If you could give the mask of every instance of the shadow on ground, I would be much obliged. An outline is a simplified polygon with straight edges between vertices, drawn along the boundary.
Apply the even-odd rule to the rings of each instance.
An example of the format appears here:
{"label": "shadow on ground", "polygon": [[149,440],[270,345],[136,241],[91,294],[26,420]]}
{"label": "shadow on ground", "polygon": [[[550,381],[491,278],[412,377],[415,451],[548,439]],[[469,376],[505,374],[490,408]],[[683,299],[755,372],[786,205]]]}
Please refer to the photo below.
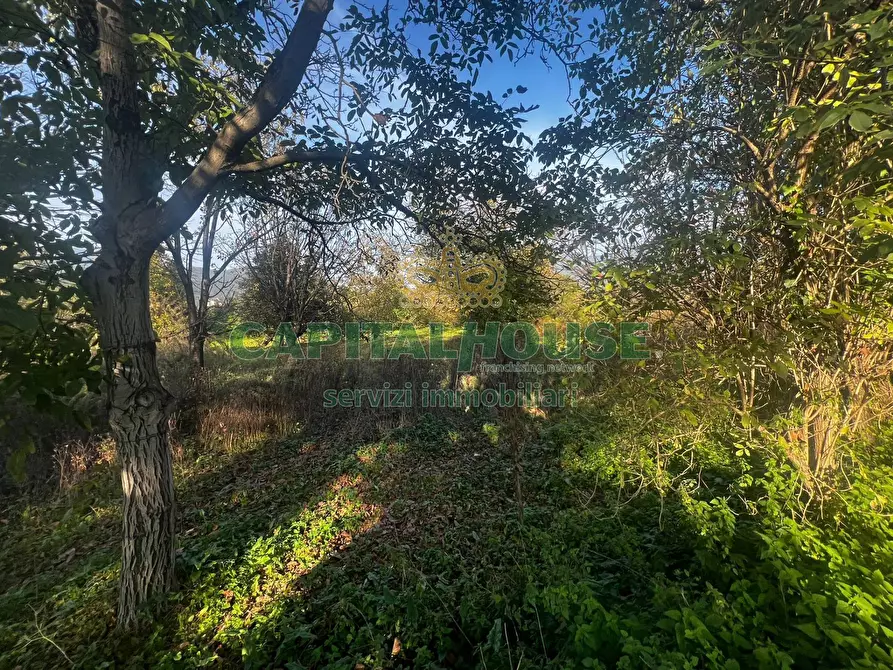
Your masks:
{"label": "shadow on ground", "polygon": [[[113,630],[118,532],[117,487],[113,471],[101,472],[58,507],[36,508],[6,530],[15,547],[3,553],[5,563],[17,553],[44,558],[6,574],[2,581],[0,646],[8,650],[0,659],[2,667],[65,664],[84,666],[358,668],[543,667],[563,653],[557,645],[575,612],[543,607],[542,593],[587,579],[615,600],[642,598],[653,573],[671,567],[684,530],[653,518],[654,501],[610,517],[601,502],[615,493],[599,491],[584,504],[571,498],[571,482],[552,440],[543,438],[542,421],[525,422],[522,458],[523,522],[518,513],[512,453],[493,433],[494,416],[454,411],[409,417],[395,411],[361,440],[356,434],[300,432],[232,454],[210,453],[178,469],[178,499],[180,507],[179,592],[171,597],[157,623],[131,636]],[[627,525],[628,514],[652,515]]]}

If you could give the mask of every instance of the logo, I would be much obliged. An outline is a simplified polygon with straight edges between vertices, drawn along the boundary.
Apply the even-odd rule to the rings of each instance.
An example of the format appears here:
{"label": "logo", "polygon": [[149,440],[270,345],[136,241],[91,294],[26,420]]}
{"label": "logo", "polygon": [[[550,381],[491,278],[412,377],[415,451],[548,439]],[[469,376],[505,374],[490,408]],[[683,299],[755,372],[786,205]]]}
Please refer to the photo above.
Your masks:
{"label": "logo", "polygon": [[506,274],[504,264],[496,257],[488,255],[474,255],[467,264],[463,263],[458,246],[458,237],[453,228],[448,225],[442,236],[437,236],[442,245],[439,262],[433,266],[418,264],[409,271],[410,278],[403,291],[404,296],[410,305],[419,306],[421,299],[418,295],[417,281],[429,285],[434,284],[443,292],[456,298],[462,307],[498,307],[502,305],[501,294],[505,288]]}

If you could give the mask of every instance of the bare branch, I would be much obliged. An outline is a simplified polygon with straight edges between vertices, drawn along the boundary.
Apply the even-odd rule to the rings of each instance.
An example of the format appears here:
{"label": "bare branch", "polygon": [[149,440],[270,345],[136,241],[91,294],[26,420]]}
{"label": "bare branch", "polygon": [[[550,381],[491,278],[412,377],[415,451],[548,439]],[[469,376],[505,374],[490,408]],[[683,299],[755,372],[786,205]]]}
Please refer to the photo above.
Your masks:
{"label": "bare branch", "polygon": [[325,221],[310,217],[303,213],[276,197],[267,195],[263,195],[256,193],[250,193],[249,196],[258,202],[262,202],[276,206],[295,217],[313,226],[334,226],[341,225],[341,222],[335,221]]}

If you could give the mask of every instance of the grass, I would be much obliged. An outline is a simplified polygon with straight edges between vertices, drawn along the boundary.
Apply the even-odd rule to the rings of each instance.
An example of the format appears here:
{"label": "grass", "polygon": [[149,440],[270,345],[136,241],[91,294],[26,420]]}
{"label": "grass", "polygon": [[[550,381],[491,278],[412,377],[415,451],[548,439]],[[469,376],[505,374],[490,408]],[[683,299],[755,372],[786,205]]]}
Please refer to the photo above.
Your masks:
{"label": "grass", "polygon": [[[856,475],[849,489],[824,506],[825,520],[809,521],[802,515],[795,472],[771,461],[771,450],[741,449],[720,419],[694,435],[686,421],[647,425],[617,401],[589,401],[559,415],[526,417],[510,440],[502,418],[486,411],[320,411],[317,401],[326,385],[379,385],[388,379],[449,380],[449,371],[435,366],[357,362],[354,368],[331,361],[249,366],[217,358],[194,434],[177,445],[176,481],[179,510],[178,591],[164,605],[163,615],[134,635],[114,629],[120,523],[119,488],[114,463],[103,463],[59,497],[9,498],[0,510],[0,667],[175,667],[320,668],[829,667],[883,667],[888,661],[893,596],[890,522],[873,481],[886,465]],[[524,509],[519,516],[515,475],[519,472]],[[849,565],[831,554],[862,551]],[[520,463],[511,445],[521,443]]]}
{"label": "grass", "polygon": [[[393,591],[425,589],[426,573],[415,568],[414,549],[440,548],[458,523],[474,523],[484,535],[487,522],[514,514],[506,458],[485,435],[483,418],[449,413],[409,418],[398,411],[368,424],[345,412],[338,430],[313,431],[308,404],[288,402],[312,392],[279,366],[265,366],[247,373],[221,367],[216,370],[218,389],[200,418],[201,452],[187,444],[177,464],[177,492],[181,518],[179,563],[181,584],[164,622],[147,637],[166,642],[158,648],[134,648],[112,630],[119,523],[118,490],[113,463],[97,468],[89,479],[48,505],[18,500],[3,512],[2,592],[3,647],[14,650],[3,661],[24,658],[50,663],[70,658],[90,659],[89,664],[130,658],[132,663],[214,659],[263,666],[290,635],[296,644],[318,638],[313,627],[294,619],[299,611],[316,610],[336,629],[353,626],[369,635],[363,657],[373,664],[382,646],[363,618],[381,619],[373,602],[364,614],[361,601],[328,607],[334,591],[319,586],[339,575],[368,573],[390,582],[400,565],[400,583]],[[403,656],[411,652],[411,641],[400,641]],[[436,564],[451,563],[435,553],[431,555]],[[326,378],[320,361],[316,382]],[[430,579],[438,582],[443,576],[434,570]],[[396,363],[391,374],[405,374]]]}

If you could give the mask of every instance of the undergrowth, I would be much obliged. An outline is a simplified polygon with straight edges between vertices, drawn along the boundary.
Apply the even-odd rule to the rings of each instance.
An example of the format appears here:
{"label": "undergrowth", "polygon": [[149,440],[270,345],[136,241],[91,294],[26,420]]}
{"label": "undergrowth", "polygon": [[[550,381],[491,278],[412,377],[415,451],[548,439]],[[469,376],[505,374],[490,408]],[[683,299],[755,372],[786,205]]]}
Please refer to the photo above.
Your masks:
{"label": "undergrowth", "polygon": [[[883,455],[888,433],[872,447],[852,445],[854,464],[840,481],[810,482],[763,433],[743,431],[720,413],[694,425],[678,410],[647,426],[615,397],[609,403],[594,393],[576,409],[527,419],[521,466],[523,512],[519,517],[510,449],[493,435],[501,417],[487,412],[396,413],[367,425],[350,415],[322,422],[303,406],[298,417],[279,415],[267,423],[250,422],[240,439],[184,438],[177,464],[179,517],[178,590],[162,607],[162,614],[135,635],[114,629],[120,514],[115,466],[105,462],[61,496],[8,499],[0,513],[0,667],[23,667],[470,668],[758,668],[893,667],[893,549],[890,518],[893,474]],[[232,399],[233,384],[251,390],[249,402],[285,411],[280,392],[293,383],[286,370],[222,371],[213,394]],[[238,435],[239,411],[214,419]]]}

